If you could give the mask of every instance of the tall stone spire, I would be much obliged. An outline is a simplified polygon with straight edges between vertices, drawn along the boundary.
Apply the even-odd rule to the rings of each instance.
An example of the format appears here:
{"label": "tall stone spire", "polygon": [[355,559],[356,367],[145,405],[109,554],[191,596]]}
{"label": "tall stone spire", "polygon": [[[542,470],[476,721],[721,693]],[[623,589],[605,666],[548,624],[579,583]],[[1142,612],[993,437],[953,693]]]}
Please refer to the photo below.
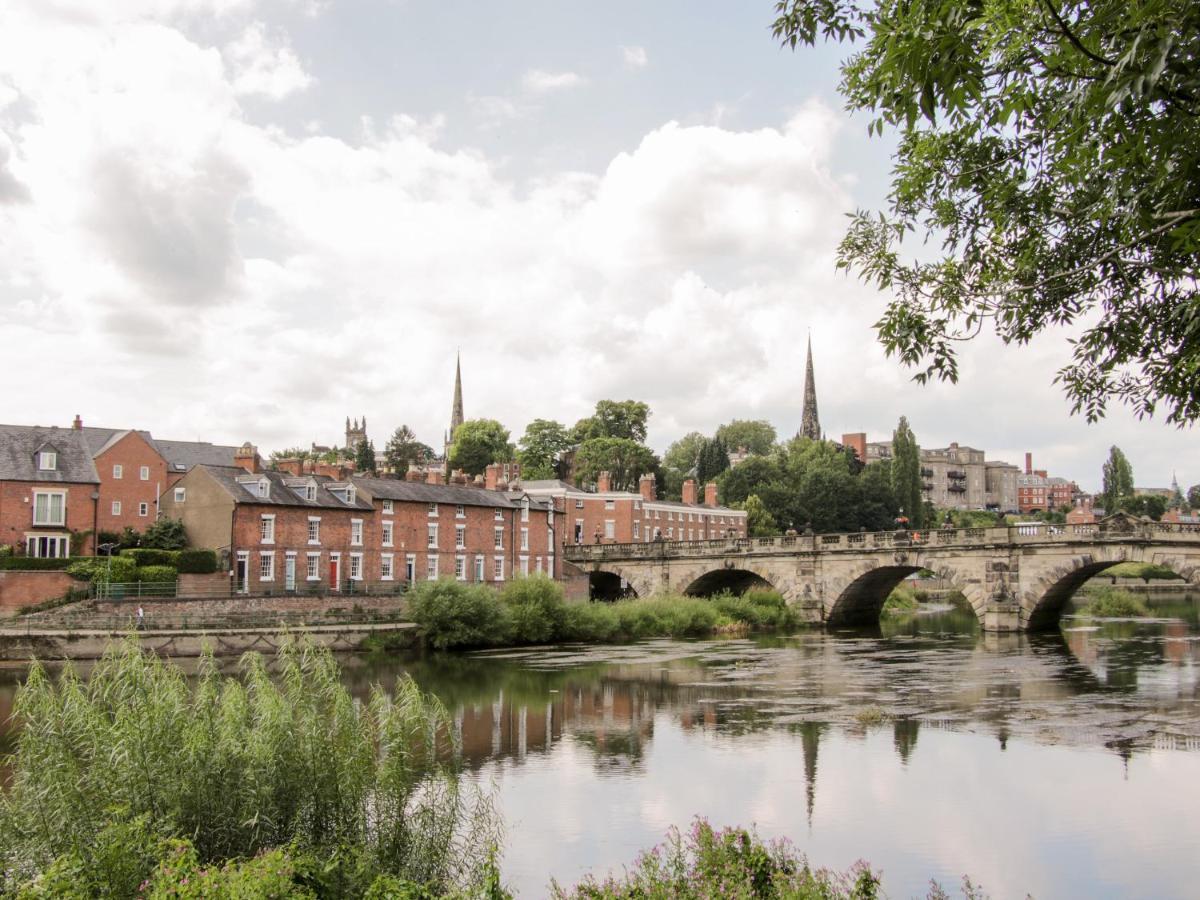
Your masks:
{"label": "tall stone spire", "polygon": [[808,340],[806,369],[804,391],[803,410],[799,436],[817,440],[822,439],[818,413],[811,347],[811,333]]}
{"label": "tall stone spire", "polygon": [[460,354],[456,354],[456,371],[453,402],[449,433],[449,441],[453,442],[455,431],[464,421],[464,414],[462,389]]}

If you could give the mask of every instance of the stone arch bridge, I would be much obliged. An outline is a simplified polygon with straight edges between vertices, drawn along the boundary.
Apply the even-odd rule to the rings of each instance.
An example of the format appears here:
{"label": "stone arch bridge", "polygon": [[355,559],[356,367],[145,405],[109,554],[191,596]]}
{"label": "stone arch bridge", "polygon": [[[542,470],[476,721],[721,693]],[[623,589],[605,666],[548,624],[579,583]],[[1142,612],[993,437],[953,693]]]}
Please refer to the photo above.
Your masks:
{"label": "stone arch bridge", "polygon": [[1200,585],[1200,525],[1145,522],[1118,516],[1093,525],[1032,525],[909,532],[832,534],[677,542],[584,545],[566,548],[566,558],[598,580],[605,578],[642,598],[667,591],[702,595],[726,588],[740,591],[757,584],[775,588],[811,622],[835,627],[874,623],[890,590],[911,574],[926,568],[963,591],[985,631],[1026,631],[1055,627],[1066,601],[1085,580],[1122,561],[1163,564],[1191,583]]}

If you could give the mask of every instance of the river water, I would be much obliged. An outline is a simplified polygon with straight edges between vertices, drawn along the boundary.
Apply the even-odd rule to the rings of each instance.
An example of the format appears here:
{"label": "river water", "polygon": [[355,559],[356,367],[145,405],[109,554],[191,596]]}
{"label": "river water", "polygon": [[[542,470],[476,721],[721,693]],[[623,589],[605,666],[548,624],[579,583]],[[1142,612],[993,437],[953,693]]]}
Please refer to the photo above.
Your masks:
{"label": "river water", "polygon": [[[523,897],[544,897],[550,876],[571,884],[585,873],[615,871],[664,837],[667,829],[702,815],[716,825],[754,825],[763,837],[788,837],[818,865],[842,869],[862,858],[881,871],[890,897],[924,896],[930,877],[953,888],[965,873],[993,897],[1194,897],[1200,894],[1200,802],[1200,629],[1195,598],[1155,606],[1153,620],[1094,623],[1067,618],[1062,634],[1003,637],[979,634],[970,615],[953,610],[888,620],[875,632],[803,632],[786,637],[644,642],[614,647],[546,647],[462,655],[356,656],[343,659],[346,684],[358,695],[405,672],[442,698],[456,718],[471,776],[494,788],[506,825],[504,879]],[[10,699],[15,673],[0,674],[0,716]]]}

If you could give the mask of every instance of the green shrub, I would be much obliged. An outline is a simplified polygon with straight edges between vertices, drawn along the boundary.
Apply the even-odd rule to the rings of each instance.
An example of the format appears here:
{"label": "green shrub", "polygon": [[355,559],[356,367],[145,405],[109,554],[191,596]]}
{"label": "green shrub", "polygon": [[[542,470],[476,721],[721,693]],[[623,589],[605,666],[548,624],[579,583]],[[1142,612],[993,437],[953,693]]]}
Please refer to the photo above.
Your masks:
{"label": "green shrub", "polygon": [[0,544],[0,558],[5,558],[13,556],[13,547],[9,544]]}
{"label": "green shrub", "polygon": [[507,605],[510,625],[509,638],[513,643],[542,643],[559,639],[563,636],[566,617],[566,606],[562,586],[544,575],[536,575],[509,581],[501,591],[500,598]]}
{"label": "green shrub", "polygon": [[179,551],[150,548],[134,548],[130,549],[122,549],[118,555],[133,559],[138,567],[153,566],[176,566],[179,558]]}
{"label": "green shrub", "polygon": [[66,572],[71,576],[79,580],[85,580],[95,584],[107,583],[111,574],[111,581],[115,583],[127,583],[137,580],[137,567],[135,561],[127,557],[115,556],[110,557],[92,557],[72,561]]}
{"label": "green shrub", "polygon": [[465,584],[449,579],[421,582],[407,593],[410,617],[420,628],[424,642],[438,649],[465,647],[481,647],[504,643],[509,634],[509,622],[506,608],[495,591],[483,584]]}
{"label": "green shrub", "polygon": [[902,613],[913,612],[919,608],[918,592],[903,583],[896,586],[889,595],[883,606],[883,613]]}
{"label": "green shrub", "polygon": [[136,546],[168,550],[184,549],[187,545],[187,538],[183,523],[179,520],[163,518],[150,525],[141,536]]}
{"label": "green shrub", "polygon": [[45,558],[18,556],[0,556],[0,570],[21,571],[60,570],[67,570],[74,561],[72,558]]}
{"label": "green shrub", "polygon": [[599,881],[590,876],[569,890],[552,882],[551,895],[558,900],[628,900],[635,898],[677,898],[683,900],[724,897],[769,900],[873,900],[879,896],[880,878],[861,862],[844,875],[810,868],[807,859],[785,840],[765,844],[754,832],[738,829],[715,830],[706,821],[698,819],[685,838],[673,827],[665,843],[641,854],[634,865],[621,876]]}
{"label": "green shrub", "polygon": [[138,583],[174,584],[178,577],[178,572],[173,566],[165,565],[144,565],[137,568],[137,579]]}
{"label": "green shrub", "polygon": [[190,549],[177,551],[177,560],[175,564],[180,573],[195,574],[211,574],[218,571],[218,559],[215,551],[206,549]]}
{"label": "green shrub", "polygon": [[750,589],[740,596],[726,592],[714,596],[711,601],[720,613],[733,621],[745,623],[753,628],[784,629],[795,627],[798,623],[797,617],[779,592],[771,589]]}
{"label": "green shrub", "polygon": [[1090,592],[1090,598],[1086,605],[1080,610],[1080,614],[1103,618],[1123,618],[1144,617],[1149,615],[1149,610],[1142,600],[1127,591],[1111,588],[1101,588]]}
{"label": "green shrub", "polygon": [[[0,801],[0,878],[30,885],[60,871],[60,889],[26,896],[133,897],[141,880],[158,878],[159,896],[172,896],[158,841],[165,837],[189,840],[179,863],[207,867],[288,847],[299,872],[302,854],[319,858],[304,877],[328,882],[330,869],[351,864],[354,884],[323,888],[324,896],[358,896],[382,873],[429,887],[433,895],[480,886],[489,875],[486,863],[497,836],[495,816],[444,751],[453,727],[444,707],[403,676],[389,694],[376,687],[367,701],[356,701],[342,684],[338,664],[327,649],[287,640],[270,671],[260,656],[247,654],[241,678],[222,677],[211,654],[201,658],[198,682],[192,683],[177,666],[145,652],[133,637],[113,647],[85,681],[68,666],[55,681],[35,662],[14,702],[22,727],[17,735],[11,781]],[[236,863],[223,877],[234,878],[252,871],[282,875],[285,860],[276,856],[261,869],[254,863]],[[205,896],[260,896],[216,888]]]}
{"label": "green shrub", "polygon": [[571,604],[566,606],[561,636],[562,640],[593,642],[608,642],[616,639],[620,631],[620,620],[613,604],[596,602]]}

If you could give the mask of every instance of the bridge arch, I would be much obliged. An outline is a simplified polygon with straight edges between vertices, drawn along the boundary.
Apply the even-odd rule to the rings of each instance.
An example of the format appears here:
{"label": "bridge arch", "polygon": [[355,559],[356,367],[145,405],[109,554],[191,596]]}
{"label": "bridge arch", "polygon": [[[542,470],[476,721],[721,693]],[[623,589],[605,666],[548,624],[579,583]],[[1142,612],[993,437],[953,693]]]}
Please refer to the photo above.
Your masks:
{"label": "bridge arch", "polygon": [[965,597],[981,624],[985,600],[975,584],[964,578],[953,567],[927,562],[917,565],[897,562],[889,565],[866,563],[831,592],[832,602],[827,608],[825,624],[831,627],[851,627],[877,624],[888,596],[903,580],[923,569],[930,569],[938,578],[953,584]]}
{"label": "bridge arch", "polygon": [[621,572],[601,569],[596,569],[588,573],[589,599],[594,601],[611,602],[623,599],[631,599],[638,598],[639,594],[634,583]]}
{"label": "bridge arch", "polygon": [[741,594],[748,590],[759,588],[775,591],[775,585],[765,576],[748,568],[723,567],[705,572],[697,577],[691,577],[690,583],[683,587],[683,593],[688,596],[707,597],[727,591],[736,594]]}

